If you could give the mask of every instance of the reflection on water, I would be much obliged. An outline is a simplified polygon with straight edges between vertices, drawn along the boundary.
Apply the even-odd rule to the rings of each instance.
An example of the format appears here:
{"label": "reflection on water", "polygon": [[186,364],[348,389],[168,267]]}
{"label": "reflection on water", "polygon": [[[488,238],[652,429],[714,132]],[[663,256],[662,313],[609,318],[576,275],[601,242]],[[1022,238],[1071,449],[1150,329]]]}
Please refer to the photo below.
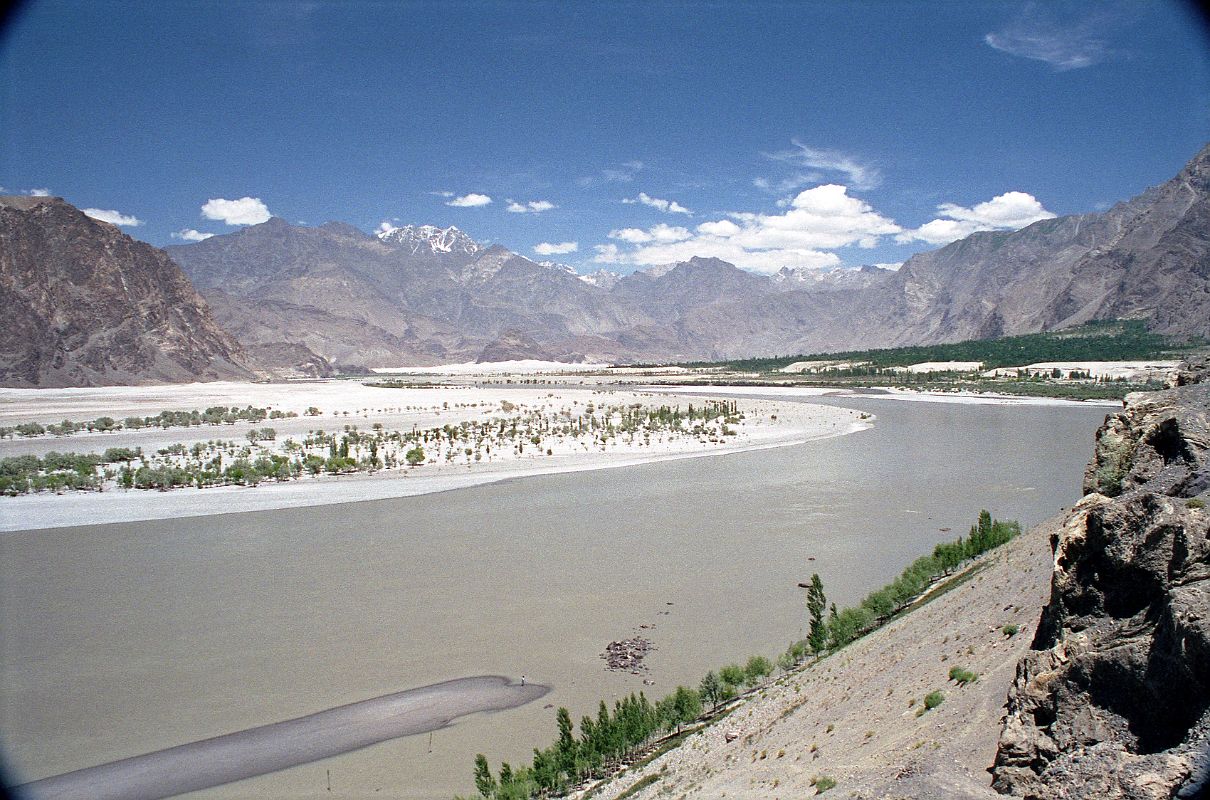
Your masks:
{"label": "reflection on water", "polygon": [[[482,674],[524,675],[555,687],[546,700],[579,716],[595,712],[597,699],[642,690],[658,696],[718,665],[759,651],[771,656],[804,632],[805,610],[798,582],[819,571],[830,597],[843,606],[886,581],[937,541],[963,534],[981,508],[1032,525],[1074,502],[1103,408],[970,406],[849,398],[826,400],[879,415],[873,430],[808,445],[620,469],[523,479],[442,494],[345,505],[0,535],[3,746],[22,779],[29,780],[454,677]],[[554,710],[536,705],[465,720],[433,736],[410,738],[197,794],[201,797],[326,797],[325,769],[331,772],[334,791],[356,796],[442,797],[470,790],[470,761],[478,751],[517,762],[554,736]],[[608,642],[636,632],[641,624],[656,646],[647,677],[605,672],[599,656]]]}

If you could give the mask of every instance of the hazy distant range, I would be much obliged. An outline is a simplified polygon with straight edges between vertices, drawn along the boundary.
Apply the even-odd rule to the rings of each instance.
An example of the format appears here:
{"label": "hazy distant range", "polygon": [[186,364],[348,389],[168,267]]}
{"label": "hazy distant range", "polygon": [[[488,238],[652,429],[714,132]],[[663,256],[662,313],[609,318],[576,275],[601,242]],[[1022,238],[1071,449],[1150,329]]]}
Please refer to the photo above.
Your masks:
{"label": "hazy distant range", "polygon": [[1043,220],[1016,232],[982,232],[908,260],[897,272],[869,267],[826,272],[785,269],[771,276],[756,275],[716,259],[697,258],[621,276],[603,272],[584,277],[557,263],[531,261],[500,246],[484,246],[454,227],[405,226],[377,236],[338,221],[312,228],[277,219],[191,244],[155,249],[55,198],[0,197],[0,296],[7,313],[0,321],[0,386],[59,386],[330,374],[332,370],[524,359],[620,363],[701,360],[945,342],[1058,329],[1097,319],[1143,318],[1151,329],[1179,337],[1210,335],[1210,145],[1172,179],[1104,212]]}

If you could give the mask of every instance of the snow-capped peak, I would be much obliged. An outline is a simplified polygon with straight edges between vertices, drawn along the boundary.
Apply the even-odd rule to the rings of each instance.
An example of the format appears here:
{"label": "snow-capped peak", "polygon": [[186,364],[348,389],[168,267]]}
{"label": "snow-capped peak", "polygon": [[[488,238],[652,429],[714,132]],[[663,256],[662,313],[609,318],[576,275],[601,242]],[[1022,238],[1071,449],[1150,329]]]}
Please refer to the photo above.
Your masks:
{"label": "snow-capped peak", "polygon": [[475,255],[483,249],[481,245],[465,233],[454,226],[443,228],[431,225],[407,225],[396,227],[384,222],[377,233],[378,238],[385,243],[395,245],[407,250],[413,254],[427,250],[432,253],[449,253]]}
{"label": "snow-capped peak", "polygon": [[559,272],[563,272],[574,276],[578,276],[577,271],[569,265],[563,264],[548,260],[534,262],[540,266]]}
{"label": "snow-capped peak", "polygon": [[611,289],[621,280],[621,276],[614,272],[602,269],[587,275],[578,275],[579,279],[591,285],[607,290]]}

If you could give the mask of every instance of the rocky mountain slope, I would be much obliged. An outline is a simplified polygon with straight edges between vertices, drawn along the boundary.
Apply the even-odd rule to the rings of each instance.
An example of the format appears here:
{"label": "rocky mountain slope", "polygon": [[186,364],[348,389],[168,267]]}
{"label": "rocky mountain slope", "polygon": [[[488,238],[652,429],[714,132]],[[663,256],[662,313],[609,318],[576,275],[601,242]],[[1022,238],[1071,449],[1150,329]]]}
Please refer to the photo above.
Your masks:
{"label": "rocky mountain slope", "polygon": [[236,341],[214,321],[206,304],[176,264],[162,251],[123,234],[116,226],[90,218],[58,197],[0,197],[0,306],[5,310],[0,323],[0,386],[71,386],[252,378],[247,355]]}
{"label": "rocky mountain slope", "polygon": [[1099,432],[1095,455],[1085,477],[1085,497],[1072,511],[1056,538],[1053,587],[1031,650],[1021,661],[1009,695],[1008,716],[1001,736],[994,775],[997,789],[1031,798],[1135,798],[1204,797],[1210,792],[1210,512],[1204,507],[1210,488],[1210,366],[1203,362],[1178,374],[1179,387],[1164,392],[1131,396],[1125,410],[1108,418]]}
{"label": "rocky mountain slope", "polygon": [[248,348],[283,342],[299,343],[334,363],[362,366],[419,365],[473,360],[501,336],[522,337],[534,343],[535,351],[566,360],[582,360],[600,331],[627,330],[648,320],[644,314],[612,301],[607,293],[563,270],[538,264],[498,246],[483,247],[455,228],[405,226],[374,236],[338,222],[312,228],[292,225],[277,219],[195,244],[166,248],[215,306],[217,316]]}
{"label": "rocky mountain slope", "polygon": [[826,294],[791,291],[778,298],[725,304],[696,310],[683,321],[683,330],[697,340],[737,355],[755,352],[788,354],[949,342],[1060,329],[1096,319],[1132,318],[1146,320],[1152,329],[1176,336],[1210,336],[1210,149],[1208,145],[1173,179],[1103,213],[1072,216],[1041,221],[1015,232],[979,232],[939,249],[913,256],[893,275],[870,286]]}
{"label": "rocky mountain slope", "polygon": [[371,367],[473,360],[503,337],[516,355],[611,362],[697,360],[946,342],[1059,329],[1095,319],[1140,318],[1159,331],[1177,336],[1210,336],[1210,147],[1206,147],[1173,179],[1105,212],[1045,220],[1014,232],[983,232],[909,259],[897,273],[872,267],[825,272],[785,269],[772,276],[755,275],[720,260],[699,258],[621,276],[606,272],[580,277],[556,264],[538,264],[498,246],[485,247],[454,227],[404,226],[374,236],[338,222],[307,229],[278,219],[197,243],[166,248],[215,306],[219,319],[250,349],[299,343],[330,361]]}

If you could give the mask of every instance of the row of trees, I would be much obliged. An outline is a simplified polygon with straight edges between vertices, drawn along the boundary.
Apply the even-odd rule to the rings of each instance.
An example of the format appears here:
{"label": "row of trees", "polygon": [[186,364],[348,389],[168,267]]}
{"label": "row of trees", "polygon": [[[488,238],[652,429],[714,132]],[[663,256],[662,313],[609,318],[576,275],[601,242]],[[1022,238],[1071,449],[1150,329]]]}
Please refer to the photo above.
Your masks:
{"label": "row of trees", "polygon": [[[567,408],[551,414],[504,404],[504,411],[514,415],[404,431],[388,431],[378,422],[369,431],[346,425],[343,432],[310,431],[299,441],[290,438],[276,444],[277,430],[268,426],[247,431],[248,446],[222,440],[170,445],[148,455],[139,450],[122,457],[111,447],[104,456],[68,454],[41,460],[34,457],[18,459],[0,471],[0,494],[104,488],[107,480],[115,479],[121,488],[168,489],[190,486],[255,485],[262,482],[291,480],[304,475],[335,474],[419,466],[431,460],[471,464],[511,450],[519,456],[531,446],[552,455],[550,444],[583,438],[603,449],[616,440],[649,442],[653,433],[698,437],[726,435],[728,422],[737,423],[743,418],[734,401],[710,401],[684,409],[678,406],[596,405],[591,402],[577,415]],[[234,418],[254,421],[293,414],[249,406],[244,409],[213,407],[201,412],[163,412],[159,417],[129,418],[124,423],[105,417],[88,424],[97,430],[144,427],[144,422],[165,427],[223,422]],[[68,455],[75,460],[66,468],[57,463]]]}
{"label": "row of trees", "polygon": [[[696,689],[679,686],[673,693],[653,704],[641,693],[616,702],[612,713],[602,700],[595,719],[585,715],[576,736],[568,709],[559,707],[556,716],[557,740],[544,750],[535,748],[532,763],[514,767],[505,761],[494,775],[484,754],[476,755],[474,767],[475,784],[482,798],[508,800],[559,795],[587,779],[602,777],[635,756],[659,736],[677,731],[700,718],[706,705],[714,711],[743,692],[763,685],[775,668],[765,656],[755,655],[743,665],[731,664],[706,674]],[[829,606],[820,576],[815,574],[807,585],[808,638],[792,643],[777,660],[777,666],[787,673],[811,657],[833,652],[878,627],[922,593],[939,578],[944,577],[965,562],[1011,540],[1021,532],[1019,523],[994,520],[985,509],[967,536],[936,545],[933,553],[916,560],[893,582],[867,595],[858,606],[839,610],[834,602]]]}
{"label": "row of trees", "polygon": [[62,436],[84,431],[95,432],[108,432],[126,429],[185,427],[205,425],[233,424],[240,421],[259,422],[268,419],[279,419],[297,417],[297,413],[249,405],[243,408],[220,406],[211,407],[204,410],[179,411],[165,410],[154,416],[132,416],[119,420],[105,415],[89,421],[76,422],[69,420],[46,425],[36,422],[23,423],[9,427],[0,427],[0,439],[17,436],[32,437],[48,434]]}
{"label": "row of trees", "polygon": [[[1077,329],[934,345],[749,359],[718,363],[700,362],[685,366],[724,366],[736,371],[773,371],[802,360],[829,360],[868,363],[875,368],[903,366],[927,362],[963,361],[980,361],[987,369],[1042,362],[1120,361],[1155,358],[1169,355],[1177,345],[1173,339],[1148,331],[1145,324],[1138,320],[1091,322]],[[1200,339],[1182,345],[1184,350],[1204,344]]]}

